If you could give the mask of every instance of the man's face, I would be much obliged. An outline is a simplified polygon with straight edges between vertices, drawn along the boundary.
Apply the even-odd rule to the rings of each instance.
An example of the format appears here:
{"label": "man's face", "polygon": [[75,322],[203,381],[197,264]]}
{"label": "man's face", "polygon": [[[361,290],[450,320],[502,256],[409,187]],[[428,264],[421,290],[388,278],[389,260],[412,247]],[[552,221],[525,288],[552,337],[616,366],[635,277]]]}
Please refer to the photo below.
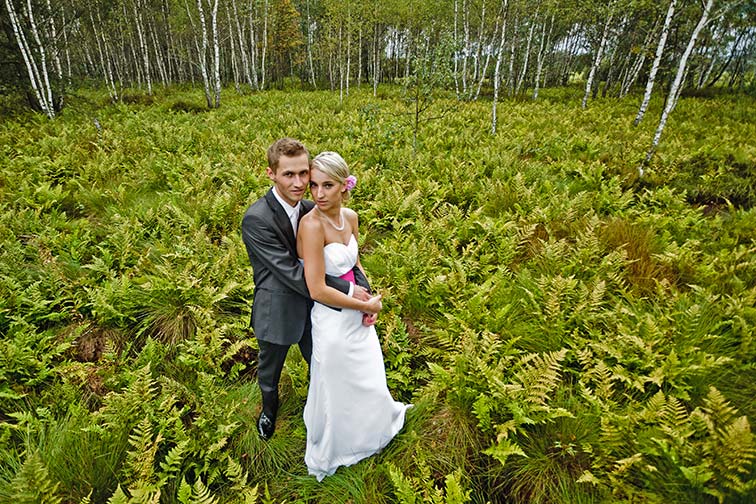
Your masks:
{"label": "man's face", "polygon": [[294,157],[282,156],[279,160],[277,171],[273,172],[269,166],[266,170],[267,175],[274,183],[278,194],[290,205],[295,206],[302,198],[309,183],[309,162],[307,153],[302,154]]}

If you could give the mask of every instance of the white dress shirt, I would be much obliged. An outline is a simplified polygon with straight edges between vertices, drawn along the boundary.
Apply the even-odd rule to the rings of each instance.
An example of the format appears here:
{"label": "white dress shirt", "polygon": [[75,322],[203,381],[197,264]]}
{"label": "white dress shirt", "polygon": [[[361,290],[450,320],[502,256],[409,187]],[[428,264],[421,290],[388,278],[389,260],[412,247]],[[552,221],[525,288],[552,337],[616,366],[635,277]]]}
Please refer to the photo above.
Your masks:
{"label": "white dress shirt", "polygon": [[290,221],[295,238],[297,234],[298,218],[301,206],[301,202],[297,202],[296,206],[292,206],[281,197],[276,190],[274,185],[272,189],[274,195],[285,211]]}

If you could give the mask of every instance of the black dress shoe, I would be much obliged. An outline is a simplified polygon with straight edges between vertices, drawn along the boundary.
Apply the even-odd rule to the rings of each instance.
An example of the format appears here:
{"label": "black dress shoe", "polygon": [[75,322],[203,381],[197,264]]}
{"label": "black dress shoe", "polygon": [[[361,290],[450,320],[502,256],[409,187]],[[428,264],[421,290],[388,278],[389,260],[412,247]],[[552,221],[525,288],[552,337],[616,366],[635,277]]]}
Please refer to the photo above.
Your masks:
{"label": "black dress shoe", "polygon": [[275,429],[275,425],[274,420],[268,417],[265,413],[261,413],[257,423],[258,431],[260,438],[267,441],[273,436]]}

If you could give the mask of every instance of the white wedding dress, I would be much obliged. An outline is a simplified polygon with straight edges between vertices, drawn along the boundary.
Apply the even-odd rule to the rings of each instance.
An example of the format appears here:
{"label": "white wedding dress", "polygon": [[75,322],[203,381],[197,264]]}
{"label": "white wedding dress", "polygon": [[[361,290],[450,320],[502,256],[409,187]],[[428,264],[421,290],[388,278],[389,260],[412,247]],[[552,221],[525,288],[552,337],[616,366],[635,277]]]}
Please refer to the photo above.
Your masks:
{"label": "white wedding dress", "polygon": [[[313,347],[308,394],[303,416],[307,432],[305,460],[309,473],[321,481],[325,476],[332,475],[339,466],[349,466],[380,451],[403,427],[407,408],[411,406],[393,400],[387,386],[382,353],[374,326],[362,326],[362,312],[346,309],[338,311],[316,302],[311,313]],[[358,255],[358,246],[353,234],[348,244],[330,243],[324,248],[326,273],[335,276],[348,275],[356,263]]]}

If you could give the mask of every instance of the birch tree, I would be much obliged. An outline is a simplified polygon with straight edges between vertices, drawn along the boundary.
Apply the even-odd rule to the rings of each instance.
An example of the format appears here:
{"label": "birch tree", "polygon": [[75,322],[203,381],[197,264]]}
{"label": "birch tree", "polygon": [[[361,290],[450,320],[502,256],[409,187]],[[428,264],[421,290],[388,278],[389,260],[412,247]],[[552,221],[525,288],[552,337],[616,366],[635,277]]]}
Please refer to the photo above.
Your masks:
{"label": "birch tree", "polygon": [[215,97],[214,107],[219,109],[221,98],[221,89],[220,66],[220,52],[218,26],[217,20],[218,4],[218,0],[214,0],[211,13],[211,17],[213,37],[213,61],[214,83],[214,99]]}
{"label": "birch tree", "polygon": [[678,0],[671,0],[669,4],[657,47],[654,60],[652,64],[641,105],[633,124],[637,126],[643,118],[648,107],[653,89],[655,80],[661,61],[675,8]]}
{"label": "birch tree", "polygon": [[492,108],[492,117],[491,134],[495,136],[497,128],[497,106],[501,77],[500,71],[505,45],[505,39],[507,19],[508,9],[508,0],[502,0],[501,13],[502,18],[501,23],[501,30],[497,52],[495,69],[494,72],[494,90]]}
{"label": "birch tree", "polygon": [[[22,24],[22,20],[19,16],[12,0],[4,0],[9,16],[9,20],[20,52],[25,65],[37,106],[51,119],[55,117],[56,111],[52,87],[50,83],[47,61],[46,49],[41,40],[35,19],[31,1],[27,0],[26,5],[22,7],[26,23]],[[29,42],[24,32],[27,25],[36,43],[34,48]]]}
{"label": "birch tree", "polygon": [[603,53],[606,46],[613,17],[613,2],[609,4],[607,16],[602,32],[599,44],[597,49],[596,54],[590,69],[586,84],[584,96],[582,102],[582,108],[585,109],[587,105],[588,98],[591,93],[593,82],[603,57]]}
{"label": "birch tree", "polygon": [[[669,117],[676,105],[685,72],[688,59],[695,46],[696,40],[700,32],[707,24],[714,0],[706,0],[701,16],[690,37],[689,41],[683,54],[680,59],[675,77],[670,89],[660,120],[653,138],[651,146],[645,158],[645,163],[649,162],[656,150]],[[642,167],[639,170],[641,175],[643,174]]]}
{"label": "birch tree", "polygon": [[533,101],[538,98],[541,76],[546,53],[548,53],[551,41],[551,37],[554,24],[554,18],[555,16],[552,12],[551,20],[550,18],[548,35],[544,37],[546,24],[543,23],[539,49],[537,57],[537,66],[534,82]]}
{"label": "birch tree", "polygon": [[135,0],[132,4],[134,16],[134,21],[137,32],[138,39],[140,50],[142,57],[142,62],[144,66],[143,70],[147,86],[148,95],[152,95],[151,71],[150,66],[149,51],[147,45],[147,39],[143,25],[143,21],[141,13],[143,10],[143,5],[141,0]]}

